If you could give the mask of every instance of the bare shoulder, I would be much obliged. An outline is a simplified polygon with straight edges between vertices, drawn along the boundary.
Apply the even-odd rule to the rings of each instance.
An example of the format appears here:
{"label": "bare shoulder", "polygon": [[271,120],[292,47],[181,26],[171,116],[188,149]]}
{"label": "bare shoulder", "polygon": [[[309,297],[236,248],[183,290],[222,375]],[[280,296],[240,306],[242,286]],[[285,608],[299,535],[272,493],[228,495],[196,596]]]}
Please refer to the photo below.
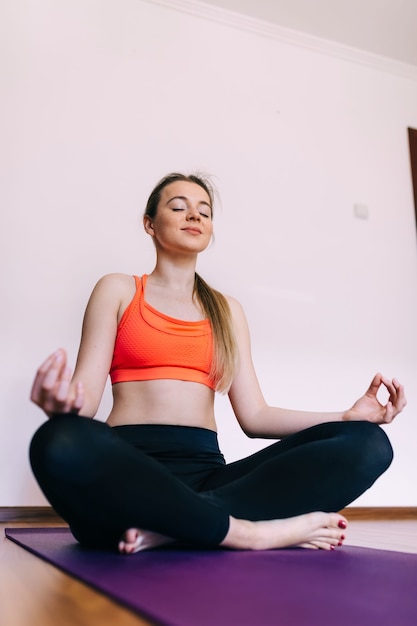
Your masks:
{"label": "bare shoulder", "polygon": [[229,304],[229,305],[231,308],[235,308],[236,307],[241,309],[242,307],[239,301],[234,297],[228,294],[223,294]]}
{"label": "bare shoulder", "polygon": [[110,273],[101,277],[97,282],[96,286],[102,287],[106,289],[119,289],[128,288],[134,285],[134,279],[133,275],[121,273]]}
{"label": "bare shoulder", "polygon": [[131,275],[120,273],[113,273],[102,276],[97,282],[90,297],[89,304],[89,308],[103,306],[109,309],[115,310],[122,311],[132,299],[136,291],[135,278]]}
{"label": "bare shoulder", "polygon": [[94,288],[93,293],[98,292],[102,295],[110,295],[124,297],[133,294],[135,290],[135,281],[133,276],[131,275],[120,273],[112,273],[103,276],[98,280]]}
{"label": "bare shoulder", "polygon": [[234,330],[238,343],[245,342],[249,339],[249,330],[247,321],[245,313],[243,307],[239,301],[235,298],[231,296],[225,294],[225,297],[229,305],[231,313],[232,322]]}
{"label": "bare shoulder", "polygon": [[224,295],[229,305],[232,315],[233,319],[237,320],[241,319],[245,319],[245,314],[242,306],[240,302],[235,298],[229,295],[225,294]]}

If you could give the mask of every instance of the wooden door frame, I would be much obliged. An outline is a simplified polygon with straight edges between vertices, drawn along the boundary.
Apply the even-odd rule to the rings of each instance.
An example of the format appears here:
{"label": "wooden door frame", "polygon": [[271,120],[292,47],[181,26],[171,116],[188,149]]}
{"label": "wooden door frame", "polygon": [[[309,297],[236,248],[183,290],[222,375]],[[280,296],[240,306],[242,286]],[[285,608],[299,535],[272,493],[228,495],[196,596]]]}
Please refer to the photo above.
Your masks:
{"label": "wooden door frame", "polygon": [[410,156],[411,170],[412,180],[414,195],[414,205],[416,221],[416,227],[417,225],[417,129],[409,128],[408,129],[409,144]]}

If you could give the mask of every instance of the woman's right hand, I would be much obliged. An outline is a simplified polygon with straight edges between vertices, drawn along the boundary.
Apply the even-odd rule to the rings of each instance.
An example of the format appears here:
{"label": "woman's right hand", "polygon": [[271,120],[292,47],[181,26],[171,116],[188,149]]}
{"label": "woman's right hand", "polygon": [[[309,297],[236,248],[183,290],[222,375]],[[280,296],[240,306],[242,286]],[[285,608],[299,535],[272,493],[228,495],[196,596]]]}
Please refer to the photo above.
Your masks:
{"label": "woman's right hand", "polygon": [[43,410],[49,417],[56,413],[67,413],[71,412],[78,413],[82,407],[84,402],[84,390],[81,382],[75,383],[71,383],[72,371],[67,365],[67,358],[66,353],[62,348],[53,354],[49,356],[37,371],[31,392],[30,399]]}

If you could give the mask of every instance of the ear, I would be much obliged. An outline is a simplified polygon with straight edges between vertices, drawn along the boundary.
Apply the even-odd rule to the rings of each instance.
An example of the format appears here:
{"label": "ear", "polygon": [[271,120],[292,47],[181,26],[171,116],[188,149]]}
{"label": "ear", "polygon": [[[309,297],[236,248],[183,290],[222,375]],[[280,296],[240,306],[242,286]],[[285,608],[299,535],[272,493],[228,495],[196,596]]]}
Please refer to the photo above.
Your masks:
{"label": "ear", "polygon": [[154,236],[154,229],[152,220],[149,216],[145,215],[143,219],[143,223],[145,231],[145,232],[151,236]]}

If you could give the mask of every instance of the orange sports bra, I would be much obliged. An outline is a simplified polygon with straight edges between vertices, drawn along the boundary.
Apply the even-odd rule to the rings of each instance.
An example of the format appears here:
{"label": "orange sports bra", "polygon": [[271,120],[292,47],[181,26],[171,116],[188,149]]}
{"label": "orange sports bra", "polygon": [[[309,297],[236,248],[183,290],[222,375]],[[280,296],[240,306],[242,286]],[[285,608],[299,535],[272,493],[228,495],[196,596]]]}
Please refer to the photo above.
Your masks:
{"label": "orange sports bra", "polygon": [[134,297],[126,309],[118,325],[113,357],[110,369],[111,384],[130,381],[144,381],[158,379],[174,379],[202,383],[214,390],[215,385],[209,374],[213,353],[213,342],[211,325],[208,319],[200,321],[183,321],[168,316],[158,311],[146,303],[144,295],[147,275],[140,277],[135,276],[136,290]]}

